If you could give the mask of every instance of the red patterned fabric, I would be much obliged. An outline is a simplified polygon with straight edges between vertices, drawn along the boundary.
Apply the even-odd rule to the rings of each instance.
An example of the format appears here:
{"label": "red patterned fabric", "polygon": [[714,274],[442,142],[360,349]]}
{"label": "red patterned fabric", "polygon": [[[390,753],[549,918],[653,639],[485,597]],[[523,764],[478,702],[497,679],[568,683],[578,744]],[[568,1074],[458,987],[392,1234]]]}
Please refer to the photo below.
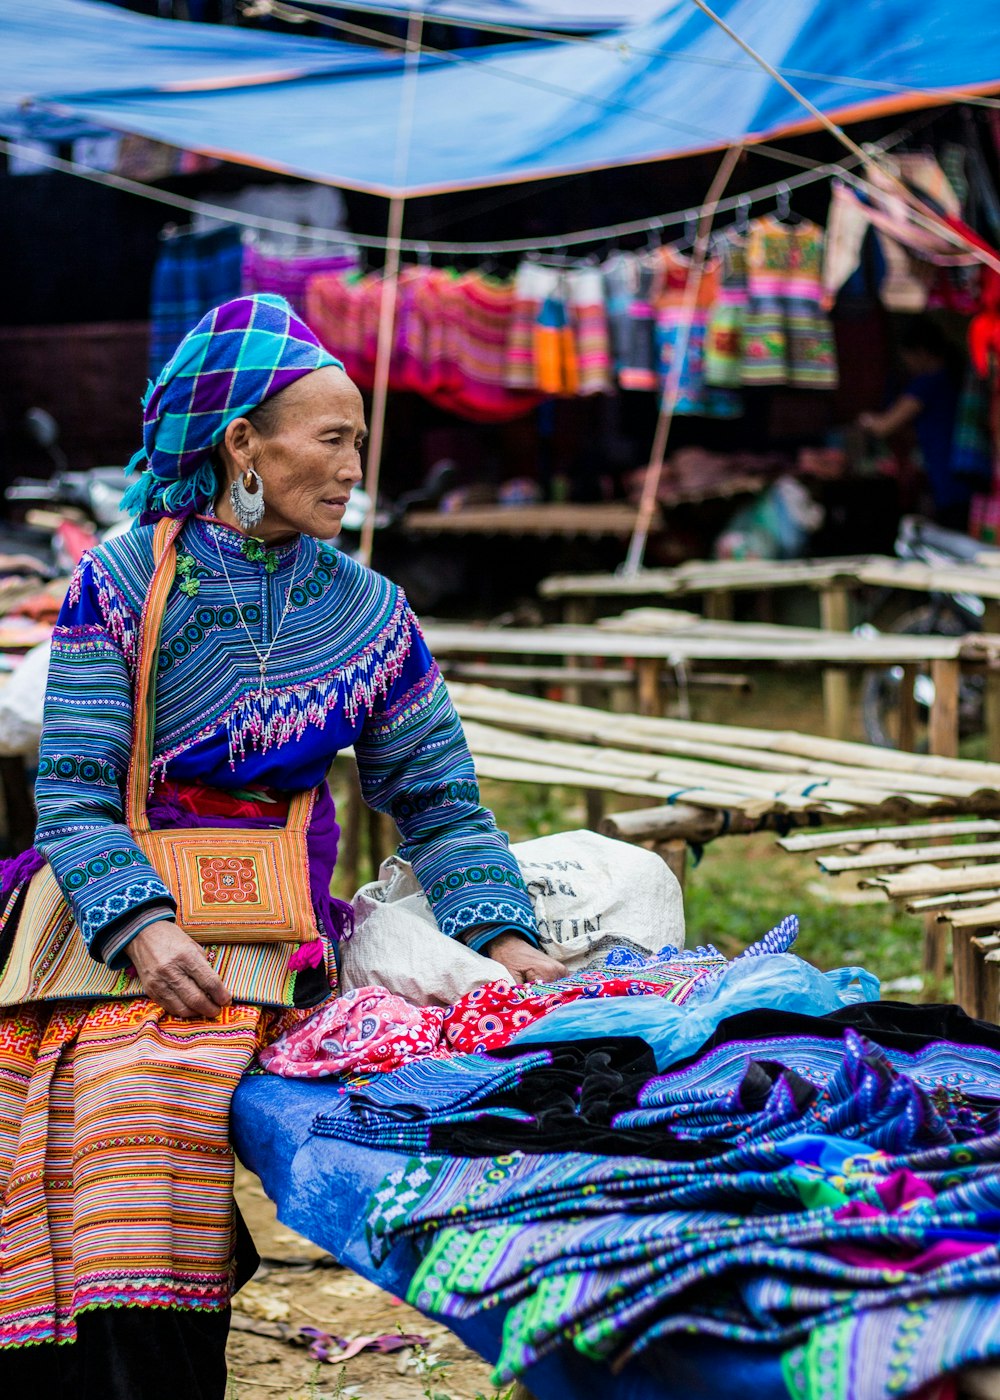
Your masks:
{"label": "red patterned fabric", "polygon": [[524,986],[495,981],[473,991],[448,1008],[418,1007],[378,986],[354,989],[326,1005],[264,1050],[259,1059],[264,1068],[283,1077],[315,1077],[396,1069],[417,1057],[488,1052],[507,1044],[517,1032],[559,1007],[583,998],[658,995],[678,1005],[688,999],[698,982],[716,972],[725,962],[718,954],[698,961],[681,959],[652,966],[643,975],[585,971],[544,986]]}
{"label": "red patterned fabric", "polygon": [[569,986],[568,979],[546,988],[510,985],[502,982],[490,983],[468,994],[444,1013],[443,1035],[448,1048],[455,1053],[486,1052],[507,1044],[517,1032],[555,1009],[582,998],[657,995],[675,1002],[685,1001],[703,972],[665,977],[661,970],[652,978],[628,976],[610,977],[597,973],[578,973]]}

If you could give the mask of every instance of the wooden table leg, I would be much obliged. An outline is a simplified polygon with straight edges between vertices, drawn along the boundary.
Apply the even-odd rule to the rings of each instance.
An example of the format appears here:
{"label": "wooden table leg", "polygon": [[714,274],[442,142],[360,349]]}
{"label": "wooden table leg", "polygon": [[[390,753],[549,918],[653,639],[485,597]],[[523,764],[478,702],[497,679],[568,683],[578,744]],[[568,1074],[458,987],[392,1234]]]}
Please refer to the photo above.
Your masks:
{"label": "wooden table leg", "polygon": [[636,673],[637,713],[643,716],[658,717],[662,714],[662,697],[663,661],[659,658],[642,657],[635,660]]}
{"label": "wooden table leg", "polygon": [[898,699],[899,721],[897,739],[898,748],[904,752],[914,752],[916,747],[916,725],[918,709],[915,686],[919,671],[915,664],[903,664]]}
{"label": "wooden table leg", "polygon": [[1000,1016],[1000,964],[997,957],[1000,952],[1000,939],[995,932],[977,929],[970,945],[973,951],[975,974],[974,1007],[970,1014],[977,1018],[996,1023]]}
{"label": "wooden table leg", "polygon": [[585,789],[586,819],[587,829],[599,833],[604,816],[607,793],[603,789]]}
{"label": "wooden table leg", "polygon": [[983,959],[982,996],[980,1007],[980,1017],[992,1024],[1000,1023],[1000,949],[994,949],[986,953]]}
{"label": "wooden table leg", "polygon": [[[984,709],[985,755],[987,761],[1000,761],[1000,668],[988,667],[984,673]],[[985,599],[984,631],[993,634],[1000,634],[1000,600]]]}
{"label": "wooden table leg", "polygon": [[687,852],[688,846],[686,840],[680,839],[672,839],[656,843],[654,848],[676,877],[683,893],[685,886],[687,862]]}
{"label": "wooden table leg", "polygon": [[934,698],[931,708],[929,730],[929,753],[945,757],[958,756],[960,663],[957,659],[939,659],[931,662],[931,674],[934,691]]}
{"label": "wooden table leg", "polygon": [[[572,598],[565,600],[563,611],[565,624],[572,626],[587,626],[592,620],[593,608],[590,600],[584,599]],[[577,682],[562,686],[562,693],[564,701],[569,704],[580,705],[585,703],[583,689]],[[586,660],[575,656],[565,656],[564,663],[567,668],[578,668],[587,664]]]}
{"label": "wooden table leg", "polygon": [[[839,739],[850,738],[850,680],[848,672],[844,668],[826,667],[823,673],[823,700],[826,729],[829,737]],[[842,585],[831,585],[823,588],[820,594],[820,609],[821,625],[824,630],[843,632],[849,631],[849,595],[846,587]]]}
{"label": "wooden table leg", "polygon": [[707,619],[717,621],[733,621],[733,595],[730,589],[714,589],[706,593],[705,597],[704,614]]}
{"label": "wooden table leg", "polygon": [[947,937],[946,926],[939,921],[936,913],[932,912],[924,914],[923,970],[935,985],[935,1000],[940,999],[939,988],[946,974],[947,958]]}
{"label": "wooden table leg", "polygon": [[952,955],[954,986],[954,1001],[970,1016],[977,1017],[976,960],[976,951],[973,946],[973,937],[979,931],[972,928],[958,928],[952,927]]}
{"label": "wooden table leg", "polygon": [[[960,662],[956,660],[945,659],[931,661],[931,673],[934,695],[930,713],[928,742],[930,754],[946,757],[957,757],[958,749]],[[926,915],[924,923],[924,969],[938,986],[946,974],[946,940],[944,928],[933,915]]]}

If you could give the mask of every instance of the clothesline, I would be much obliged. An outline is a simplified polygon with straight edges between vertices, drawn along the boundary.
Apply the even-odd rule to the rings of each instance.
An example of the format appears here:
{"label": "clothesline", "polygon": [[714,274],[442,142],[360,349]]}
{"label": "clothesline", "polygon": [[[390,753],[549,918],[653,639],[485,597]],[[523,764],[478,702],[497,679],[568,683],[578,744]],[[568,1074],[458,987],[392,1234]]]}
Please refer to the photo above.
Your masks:
{"label": "clothesline", "polygon": [[[42,150],[35,145],[0,137],[0,153],[25,155],[48,168],[147,199],[190,214],[198,214],[248,229],[296,237],[307,236],[318,243],[345,244],[382,251],[388,246],[388,238],[340,229],[303,228],[301,224],[246,212],[161,189],[109,172],[94,169]],[[540,252],[558,248],[615,242],[622,238],[654,233],[683,224],[699,211],[690,207],[644,218],[541,238],[461,242],[418,239],[400,239],[401,250],[416,255],[487,256],[491,254]],[[845,176],[855,161],[819,163],[796,157],[807,168],[801,173],[719,201],[718,213],[735,213],[776,196],[784,188],[791,192],[832,177]],[[880,150],[889,150],[907,136],[900,130],[876,144]]]}

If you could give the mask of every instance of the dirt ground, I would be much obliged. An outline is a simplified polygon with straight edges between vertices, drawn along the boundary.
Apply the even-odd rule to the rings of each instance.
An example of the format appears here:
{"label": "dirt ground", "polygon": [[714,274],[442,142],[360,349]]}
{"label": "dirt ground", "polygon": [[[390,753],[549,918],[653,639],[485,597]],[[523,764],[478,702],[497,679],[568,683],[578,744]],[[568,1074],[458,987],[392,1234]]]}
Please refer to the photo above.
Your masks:
{"label": "dirt ground", "polygon": [[[443,1327],[428,1320],[396,1298],[337,1264],[323,1251],[276,1221],[275,1210],[255,1176],[237,1167],[237,1198],[263,1260],[258,1276],[235,1297],[229,1346],[230,1400],[350,1400],[476,1400],[477,1394],[491,1400],[495,1393],[486,1364]],[[307,1340],[296,1339],[301,1326],[317,1328],[350,1342],[365,1337],[405,1334],[426,1338],[426,1347],[407,1347],[385,1355],[365,1350],[345,1361],[317,1362],[308,1355]]]}

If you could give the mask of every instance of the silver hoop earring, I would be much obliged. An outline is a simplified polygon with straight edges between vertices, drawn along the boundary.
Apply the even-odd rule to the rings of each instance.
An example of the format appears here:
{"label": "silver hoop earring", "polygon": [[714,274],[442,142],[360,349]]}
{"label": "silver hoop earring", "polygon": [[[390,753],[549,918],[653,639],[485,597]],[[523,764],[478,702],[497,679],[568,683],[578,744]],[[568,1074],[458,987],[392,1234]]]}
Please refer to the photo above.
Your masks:
{"label": "silver hoop earring", "polygon": [[[249,468],[244,474],[233,481],[230,487],[230,500],[233,511],[243,531],[251,531],[258,526],[265,513],[264,495],[262,478],[255,469]],[[253,490],[249,488],[248,477],[252,480]]]}

